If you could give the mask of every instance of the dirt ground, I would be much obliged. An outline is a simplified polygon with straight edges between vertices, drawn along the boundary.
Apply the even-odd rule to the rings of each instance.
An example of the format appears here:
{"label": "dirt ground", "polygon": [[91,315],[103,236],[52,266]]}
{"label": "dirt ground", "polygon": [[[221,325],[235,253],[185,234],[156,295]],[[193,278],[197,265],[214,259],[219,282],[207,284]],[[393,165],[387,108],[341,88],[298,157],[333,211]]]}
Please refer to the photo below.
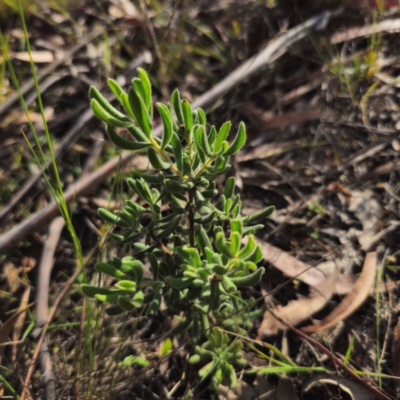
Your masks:
{"label": "dirt ground", "polygon": [[[29,117],[47,154],[49,153],[20,19],[17,13],[1,11],[2,53],[0,57],[0,333],[0,398],[18,398],[26,382],[32,399],[41,398],[49,389],[48,376],[59,399],[157,399],[161,398],[232,399],[350,399],[399,398],[400,356],[399,294],[400,164],[400,7],[397,1],[359,1],[355,2],[270,0],[197,1],[100,0],[60,4],[42,1],[29,8],[26,19],[46,119],[57,156],[57,162],[64,191],[70,193],[72,221],[81,245],[88,281],[95,279],[93,266],[102,255],[126,255],[126,249],[105,238],[106,232],[97,213],[97,207],[117,207],[126,195],[123,177],[140,175],[148,166],[143,156],[134,156],[119,167],[119,155],[90,109],[88,89],[93,84],[108,96],[106,80],[110,76],[122,85],[129,83],[140,66],[150,73],[154,101],[167,101],[177,86],[185,98],[194,101],[220,83],[253,56],[280,39],[283,44],[251,74],[245,72],[204,105],[211,123],[219,126],[229,118],[235,127],[243,120],[249,132],[245,148],[234,157],[233,170],[246,215],[273,204],[276,208],[259,234],[266,270],[260,285],[243,293],[244,298],[256,297],[260,313],[248,330],[248,338],[272,344],[304,371],[249,374],[239,371],[240,384],[234,391],[222,386],[216,395],[185,374],[190,337],[181,335],[172,339],[172,348],[164,354],[166,338],[159,339],[174,323],[160,313],[146,317],[134,312],[122,317],[105,317],[102,304],[84,299],[79,286],[83,279],[71,236],[58,218],[49,189],[23,135],[37,152],[38,148],[28,122]],[[46,335],[47,361],[26,380],[38,343],[34,312],[39,295],[49,292],[48,307],[57,304]],[[296,332],[270,323],[267,307],[285,316],[289,324],[299,327],[320,326],[303,330],[383,396],[369,390],[321,350]],[[244,346],[249,369],[272,365],[249,346],[270,356],[278,354],[260,343]],[[24,114],[10,71],[6,66],[7,51],[29,111]],[[49,288],[37,272],[44,262],[52,269]],[[289,42],[287,34],[302,26],[305,34]],[[44,252],[53,236],[56,240],[47,259]],[[313,367],[323,367],[332,373],[313,371]],[[322,293],[330,292],[327,300],[320,303]],[[318,22],[304,28],[313,17]],[[221,190],[226,176],[217,182]],[[63,299],[59,296],[64,287],[67,291]],[[187,391],[196,386],[194,395]],[[54,179],[52,168],[47,175]]]}

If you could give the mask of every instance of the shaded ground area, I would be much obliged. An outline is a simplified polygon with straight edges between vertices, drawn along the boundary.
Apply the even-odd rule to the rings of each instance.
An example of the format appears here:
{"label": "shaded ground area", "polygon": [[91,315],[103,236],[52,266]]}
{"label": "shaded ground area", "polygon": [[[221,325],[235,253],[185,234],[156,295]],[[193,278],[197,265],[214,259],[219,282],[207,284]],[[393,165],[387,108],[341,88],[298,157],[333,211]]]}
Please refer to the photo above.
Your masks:
{"label": "shaded ground area", "polygon": [[[269,332],[262,324],[265,307],[286,306],[292,301],[316,298],[323,278],[340,271],[331,298],[318,309],[312,304],[294,303],[306,310],[301,327],[326,318],[350,290],[362,270],[367,282],[365,255],[377,250],[377,267],[369,272],[375,292],[366,287],[361,307],[347,319],[343,311],[335,327],[311,335],[352,368],[364,373],[362,378],[392,398],[397,398],[397,382],[387,376],[400,376],[398,333],[396,329],[398,315],[399,211],[400,90],[399,86],[400,12],[394,2],[354,2],[313,28],[253,74],[228,87],[208,105],[210,123],[218,126],[229,118],[235,127],[243,119],[249,131],[245,150],[236,155],[233,170],[246,214],[274,204],[276,209],[257,238],[265,244],[263,266],[268,267],[260,286],[244,292],[244,298],[256,297],[260,312],[248,332],[248,338],[256,339]],[[114,77],[122,86],[130,83],[139,65],[148,71],[152,82],[154,101],[166,101],[177,86],[188,100],[196,100],[264,47],[319,13],[335,9],[336,2],[305,2],[301,5],[286,1],[135,2],[116,0],[72,4],[64,7],[42,3],[26,18],[46,117],[54,147],[61,149],[57,162],[63,187],[73,197],[72,220],[81,244],[88,281],[99,282],[92,266],[103,257],[126,254],[127,249],[113,244],[96,212],[98,207],[117,208],[128,195],[122,178],[139,174],[148,168],[147,160],[138,154],[119,168],[116,148],[108,141],[101,123],[93,117],[89,107],[88,88],[93,84],[107,94],[106,77]],[[175,324],[160,313],[151,317],[133,313],[123,317],[105,317],[102,305],[84,300],[78,284],[84,279],[81,273],[58,306],[47,335],[50,357],[58,398],[198,398],[212,398],[210,392],[187,370],[187,356],[192,340],[186,334],[171,339],[172,349],[164,334]],[[51,203],[51,195],[21,131],[34,148],[38,150],[4,61],[7,50],[29,110],[29,118],[47,149],[19,17],[12,14],[1,21],[3,54],[0,58],[0,218],[1,222],[0,321],[5,322],[15,310],[38,300],[38,271],[43,249],[49,241],[49,227],[57,212],[49,212],[36,224],[32,218]],[[302,390],[309,399],[342,398],[377,398],[343,374],[340,389],[326,381],[316,389],[320,377],[308,370],[287,375],[238,373],[242,380],[236,392],[222,387],[216,397],[231,399],[257,398],[270,392],[270,396],[299,396]],[[38,340],[30,335],[35,321],[32,307],[0,330],[0,343],[17,342],[0,348],[2,385],[0,395],[11,396],[21,392]],[[300,367],[324,367],[335,372],[333,361],[292,331],[279,331],[264,338]],[[61,227],[55,250],[49,301],[50,307],[79,264],[68,230]],[[245,343],[248,369],[274,364]],[[28,388],[33,398],[41,398],[45,382],[36,370]],[[92,174],[107,165],[113,166],[96,180]],[[298,275],[311,265],[320,275]],[[270,356],[278,354],[258,344],[257,350]],[[74,192],[74,182],[92,190]],[[9,232],[18,232],[11,240]]]}

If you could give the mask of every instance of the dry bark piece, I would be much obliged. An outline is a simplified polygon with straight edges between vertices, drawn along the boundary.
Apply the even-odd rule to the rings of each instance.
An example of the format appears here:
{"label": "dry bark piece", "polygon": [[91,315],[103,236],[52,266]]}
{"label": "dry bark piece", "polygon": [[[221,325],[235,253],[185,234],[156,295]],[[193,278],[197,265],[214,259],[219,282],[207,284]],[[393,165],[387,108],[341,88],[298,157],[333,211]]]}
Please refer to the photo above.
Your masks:
{"label": "dry bark piece", "polygon": [[[287,305],[283,307],[278,307],[273,311],[267,310],[264,315],[263,320],[258,331],[258,340],[265,336],[277,334],[279,330],[287,330],[287,325],[294,326],[309,318],[324,307],[331,297],[334,292],[335,287],[334,283],[337,278],[337,273],[333,273],[320,284],[318,289],[311,297],[292,301]],[[280,319],[279,321],[276,317]]]}
{"label": "dry bark piece", "polygon": [[375,280],[377,261],[377,257],[376,252],[367,253],[364,263],[363,269],[352,291],[347,294],[338,306],[330,314],[317,324],[302,328],[303,331],[309,333],[321,331],[333,326],[345,319],[361,306],[369,295],[373,287]]}

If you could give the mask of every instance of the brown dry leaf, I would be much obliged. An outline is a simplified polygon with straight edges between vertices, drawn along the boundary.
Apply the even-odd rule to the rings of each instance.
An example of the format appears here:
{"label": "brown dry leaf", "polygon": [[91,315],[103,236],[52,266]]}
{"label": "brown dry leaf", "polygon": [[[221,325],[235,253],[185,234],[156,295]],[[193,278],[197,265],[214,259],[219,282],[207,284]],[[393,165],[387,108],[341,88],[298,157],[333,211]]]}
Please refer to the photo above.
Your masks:
{"label": "brown dry leaf", "polygon": [[287,329],[287,326],[276,318],[275,315],[288,325],[294,326],[311,317],[315,313],[323,308],[334,292],[335,287],[334,283],[337,278],[337,272],[332,274],[319,285],[318,289],[311,297],[292,301],[287,305],[283,307],[278,307],[273,311],[273,315],[268,309],[264,315],[263,320],[258,331],[258,336],[259,341],[263,336],[273,335],[277,334],[279,330],[283,330]]}
{"label": "brown dry leaf", "polygon": [[[397,324],[394,330],[393,336],[392,349],[391,348],[392,361],[393,365],[392,366],[393,374],[398,377],[400,377],[400,318],[399,316]],[[398,391],[400,391],[400,381],[396,380]]]}
{"label": "brown dry leaf", "polygon": [[[264,260],[272,264],[276,268],[283,272],[286,276],[298,279],[307,284],[313,287],[318,287],[319,284],[327,278],[326,274],[322,271],[318,269],[318,266],[314,267],[297,259],[276,247],[268,243],[258,240],[258,242],[261,246]],[[336,294],[346,294],[351,291],[356,281],[355,277],[345,274],[338,274],[338,278],[334,284]]]}
{"label": "brown dry leaf", "polygon": [[[53,61],[54,57],[53,52],[46,50],[42,51],[32,51],[31,54],[34,63],[49,63]],[[28,52],[20,52],[16,53],[12,53],[11,55],[12,57],[21,61],[30,62],[30,57]]]}
{"label": "brown dry leaf", "polygon": [[21,278],[20,280],[18,269],[10,262],[8,262],[4,264],[3,269],[3,274],[4,274],[8,284],[8,286],[10,293],[14,293],[18,290],[22,283]]}
{"label": "brown dry leaf", "polygon": [[309,333],[321,331],[333,326],[346,318],[354,312],[357,308],[363,304],[373,288],[375,280],[377,261],[377,257],[376,252],[367,253],[364,263],[363,269],[352,291],[348,293],[334,310],[318,324],[305,327],[302,330]]}
{"label": "brown dry leaf", "polygon": [[[27,286],[21,298],[21,299],[18,311],[23,311],[18,316],[15,322],[12,337],[12,341],[15,342],[19,340],[21,336],[25,320],[26,313],[30,294],[31,289],[30,286]],[[12,361],[15,361],[16,357],[17,349],[17,344],[14,344],[12,352]]]}

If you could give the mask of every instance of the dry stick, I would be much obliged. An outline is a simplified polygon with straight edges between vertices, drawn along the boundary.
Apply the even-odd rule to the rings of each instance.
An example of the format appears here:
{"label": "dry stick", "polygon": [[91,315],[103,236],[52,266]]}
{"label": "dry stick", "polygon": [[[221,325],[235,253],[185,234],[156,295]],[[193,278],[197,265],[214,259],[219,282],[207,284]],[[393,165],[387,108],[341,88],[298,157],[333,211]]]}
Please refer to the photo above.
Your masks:
{"label": "dry stick", "polygon": [[201,96],[193,103],[193,107],[203,107],[213,102],[239,83],[246,79],[263,68],[266,64],[274,62],[280,57],[296,42],[307,36],[312,29],[323,29],[331,18],[340,14],[344,9],[339,8],[331,11],[325,11],[311,18],[292,29],[286,32],[271,42],[260,52],[245,62],[213,88]]}
{"label": "dry stick", "polygon": [[[19,241],[23,239],[48,223],[58,214],[58,205],[53,201],[39,211],[33,214],[27,219],[4,234],[0,238],[0,254],[4,254],[11,250],[17,245]],[[116,170],[119,165],[123,166],[127,162],[136,155],[133,153],[124,153],[121,158],[116,157],[109,161],[92,174],[81,178],[65,192],[65,199],[67,203],[71,203],[76,197],[85,194],[94,189]]]}
{"label": "dry stick", "polygon": [[75,280],[81,271],[83,266],[80,266],[75,272],[66,284],[60,293],[57,297],[46,321],[42,328],[41,334],[38,341],[30,366],[23,385],[23,389],[21,395],[20,400],[25,400],[25,395],[33,374],[38,357],[44,341],[46,331],[52,320],[54,316],[59,304],[71,285]]}
{"label": "dry stick", "polygon": [[[57,147],[54,151],[54,155],[56,160],[66,152],[68,148],[72,146],[78,139],[82,132],[82,130],[94,116],[94,114],[90,107],[88,107],[73,126],[65,134]],[[26,183],[21,187],[17,193],[15,193],[10,201],[0,212],[0,221],[4,219],[10,212],[26,195],[29,191],[42,177],[41,171],[40,171],[30,177]],[[129,69],[138,67],[139,66],[146,62],[148,55],[147,51],[143,51],[133,62]],[[52,161],[50,157],[46,160],[45,169],[49,166]],[[109,102],[114,98],[113,94],[105,97]]]}
{"label": "dry stick", "polygon": [[[64,217],[58,217],[50,224],[48,237],[40,260],[36,292],[36,319],[35,328],[31,335],[36,339],[40,336],[42,324],[45,324],[48,318],[48,305],[50,278],[51,272],[53,265],[53,258],[62,230],[65,225]],[[47,337],[44,337],[43,344],[39,349],[38,362],[39,362],[44,388],[43,398],[46,400],[56,400],[56,382],[48,349]]]}
{"label": "dry stick", "polygon": [[291,330],[298,336],[302,338],[312,345],[318,348],[322,352],[328,356],[335,364],[337,366],[342,369],[355,381],[366,388],[376,396],[381,399],[390,400],[390,398],[380,391],[372,386],[362,379],[352,371],[338,358],[328,349],[319,342],[310,336],[298,329],[293,326],[288,324],[283,320],[273,313],[273,311],[269,310],[272,315],[281,323]]}
{"label": "dry stick", "polygon": [[[94,39],[103,33],[106,28],[107,27],[103,27],[92,35],[75,45],[71,50],[67,51],[63,57],[58,60],[56,60],[51,64],[38,72],[37,77],[38,81],[39,81],[50,74],[58,67],[62,65],[66,62],[70,60],[74,53],[75,53],[92,41]],[[0,105],[0,115],[4,113],[10,107],[16,102],[18,101],[19,97],[18,93],[13,93],[4,103]],[[35,83],[33,78],[21,86],[21,93],[24,95],[35,87]]]}
{"label": "dry stick", "polygon": [[[193,107],[204,107],[217,100],[225,94],[229,90],[259,70],[267,64],[275,61],[286,52],[289,47],[306,36],[311,29],[319,29],[324,26],[330,18],[340,14],[343,9],[339,9],[332,11],[325,11],[310,19],[285,33],[267,45],[262,51],[245,62],[218,84],[193,102]],[[11,249],[16,245],[18,241],[23,239],[40,225],[48,221],[48,219],[42,219],[38,222],[39,214],[45,211],[41,211],[0,237],[0,255]],[[160,136],[163,129],[162,124],[153,131],[154,136]],[[54,216],[56,212],[55,206],[50,219]],[[118,164],[113,158],[112,162],[115,162],[114,169]],[[110,173],[115,170],[111,169]]]}

